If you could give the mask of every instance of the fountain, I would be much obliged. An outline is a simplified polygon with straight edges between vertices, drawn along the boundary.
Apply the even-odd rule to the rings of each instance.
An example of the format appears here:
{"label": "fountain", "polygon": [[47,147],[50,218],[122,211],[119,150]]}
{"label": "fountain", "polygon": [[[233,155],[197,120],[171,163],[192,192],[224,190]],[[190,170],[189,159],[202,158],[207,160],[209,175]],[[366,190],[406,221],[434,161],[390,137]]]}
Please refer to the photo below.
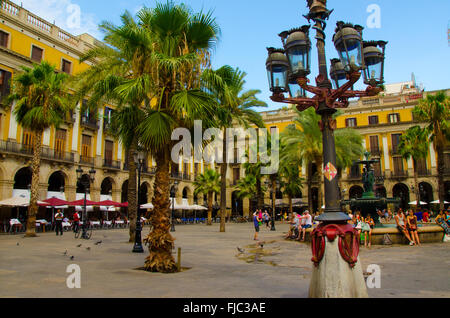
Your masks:
{"label": "fountain", "polygon": [[357,210],[361,211],[361,215],[365,217],[370,214],[376,223],[379,224],[379,218],[377,212],[378,209],[382,210],[386,208],[388,203],[399,205],[401,199],[395,198],[381,198],[376,196],[374,192],[374,187],[375,179],[372,164],[379,162],[379,159],[374,160],[369,160],[370,155],[369,151],[364,153],[365,160],[359,160],[354,163],[364,165],[363,172],[362,180],[363,184],[364,192],[361,198],[353,198],[349,200],[343,200],[341,204],[349,205],[352,210]]}

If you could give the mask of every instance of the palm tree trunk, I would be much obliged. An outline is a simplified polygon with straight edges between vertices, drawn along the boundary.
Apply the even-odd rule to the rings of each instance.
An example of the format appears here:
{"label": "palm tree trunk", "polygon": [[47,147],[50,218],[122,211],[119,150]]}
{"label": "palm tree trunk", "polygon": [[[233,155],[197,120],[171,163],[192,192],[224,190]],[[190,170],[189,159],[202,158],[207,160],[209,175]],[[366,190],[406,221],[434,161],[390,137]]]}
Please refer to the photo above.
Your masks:
{"label": "palm tree trunk", "polygon": [[420,201],[420,191],[418,181],[418,177],[417,164],[415,159],[413,158],[412,157],[413,162],[414,176],[414,183],[415,189],[416,203],[415,211],[417,212],[419,211]]}
{"label": "palm tree trunk", "polygon": [[42,152],[41,143],[42,131],[36,131],[34,137],[33,153],[32,162],[32,176],[30,200],[30,204],[28,210],[26,230],[25,237],[36,237],[36,216],[38,212],[38,203],[37,205],[38,198],[39,178],[40,172],[41,150]]}
{"label": "palm tree trunk", "polygon": [[443,149],[444,148],[436,143],[435,144],[436,152],[436,156],[438,175],[438,197],[440,202],[439,204],[439,208],[440,210],[444,210],[445,190],[444,180],[445,164]]}
{"label": "palm tree trunk", "polygon": [[130,223],[129,232],[129,242],[134,244],[135,240],[136,229],[137,211],[137,204],[138,206],[137,197],[137,192],[136,169],[136,164],[134,160],[134,154],[136,150],[136,146],[134,142],[129,148],[127,154],[128,166],[129,170],[128,175],[129,175],[128,184],[127,199],[129,204],[128,207],[128,214]]}
{"label": "palm tree trunk", "polygon": [[257,207],[258,209],[262,209],[262,207],[264,204],[264,195],[262,189],[262,184],[260,176],[259,175],[256,179],[257,198]]}
{"label": "palm tree trunk", "polygon": [[292,216],[293,211],[292,196],[290,195],[288,196],[289,202],[289,211]]}
{"label": "palm tree trunk", "polygon": [[308,207],[310,212],[311,210],[311,213],[316,212],[313,210],[312,189],[312,182],[313,178],[312,173],[312,164],[308,162],[307,175],[308,201]]}
{"label": "palm tree trunk", "polygon": [[224,128],[223,149],[223,160],[220,166],[221,170],[221,194],[220,201],[221,199],[220,208],[220,232],[225,232],[225,227],[226,205],[226,181],[227,167],[227,163],[226,159],[227,157],[226,136],[226,128]]}
{"label": "palm tree trunk", "polygon": [[274,222],[276,218],[276,193],[277,189],[276,184],[276,174],[272,175],[272,199],[272,215]]}
{"label": "palm tree trunk", "polygon": [[170,233],[170,222],[169,209],[170,205],[169,192],[169,176],[170,154],[170,150],[168,147],[160,150],[155,153],[156,169],[154,187],[154,196],[152,201],[154,208],[151,218],[152,229],[145,241],[148,243],[150,253],[145,262],[145,270],[152,272],[172,273],[177,271],[177,267],[172,254],[172,250],[174,246],[174,239]]}
{"label": "palm tree trunk", "polygon": [[214,193],[210,192],[208,194],[208,216],[207,225],[210,226],[212,225],[212,212],[213,198],[213,194]]}

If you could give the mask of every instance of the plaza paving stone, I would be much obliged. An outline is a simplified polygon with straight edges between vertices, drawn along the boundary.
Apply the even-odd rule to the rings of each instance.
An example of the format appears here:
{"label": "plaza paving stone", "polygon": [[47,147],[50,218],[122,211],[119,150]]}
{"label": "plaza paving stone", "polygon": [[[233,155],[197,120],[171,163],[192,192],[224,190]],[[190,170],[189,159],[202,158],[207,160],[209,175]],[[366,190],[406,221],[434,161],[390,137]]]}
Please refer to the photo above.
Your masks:
{"label": "plaza paving stone", "polygon": [[[312,266],[309,244],[284,240],[283,236],[289,226],[285,224],[276,224],[277,231],[273,232],[261,227],[260,238],[264,243],[263,248],[257,247],[253,238],[253,227],[251,223],[243,224],[226,224],[226,233],[219,233],[219,223],[209,227],[205,225],[179,225],[173,234],[176,239],[175,255],[179,246],[182,250],[182,266],[189,269],[173,274],[150,273],[136,269],[143,265],[148,252],[146,248],[144,254],[131,254],[132,244],[128,243],[128,229],[94,230],[92,240],[75,239],[71,232],[67,232],[61,237],[51,233],[39,233],[39,238],[25,238],[21,235],[0,235],[0,297],[133,297],[244,298],[298,298],[307,297]],[[369,297],[450,297],[450,243],[433,243],[415,247],[395,245],[391,246],[374,246],[370,249],[361,248],[360,259],[364,271],[370,263],[381,267],[381,289],[368,289]],[[81,289],[69,289],[66,285],[66,269],[69,264],[78,264],[81,269]],[[144,227],[143,238],[150,228]],[[245,253],[240,253],[236,247],[243,249]],[[102,244],[95,245],[100,239]]]}

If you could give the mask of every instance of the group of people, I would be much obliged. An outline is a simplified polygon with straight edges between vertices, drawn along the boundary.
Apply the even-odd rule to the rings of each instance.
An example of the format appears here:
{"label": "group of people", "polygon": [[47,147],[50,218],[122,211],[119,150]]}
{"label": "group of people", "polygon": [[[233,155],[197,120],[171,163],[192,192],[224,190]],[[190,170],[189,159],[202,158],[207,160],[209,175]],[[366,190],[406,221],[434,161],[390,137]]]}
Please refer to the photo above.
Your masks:
{"label": "group of people", "polygon": [[306,233],[307,228],[312,228],[313,222],[313,218],[311,214],[310,214],[308,210],[305,210],[302,214],[298,214],[294,211],[291,220],[289,221],[290,227],[289,231],[286,236],[286,238],[290,238],[295,239],[299,241],[305,241]]}
{"label": "group of people", "polygon": [[375,224],[375,222],[370,214],[368,214],[365,218],[362,216],[360,211],[356,211],[355,215],[350,214],[349,212],[349,216],[351,219],[348,223],[352,224],[355,229],[357,232],[358,238],[362,232],[364,239],[364,246],[371,248],[372,234]]}

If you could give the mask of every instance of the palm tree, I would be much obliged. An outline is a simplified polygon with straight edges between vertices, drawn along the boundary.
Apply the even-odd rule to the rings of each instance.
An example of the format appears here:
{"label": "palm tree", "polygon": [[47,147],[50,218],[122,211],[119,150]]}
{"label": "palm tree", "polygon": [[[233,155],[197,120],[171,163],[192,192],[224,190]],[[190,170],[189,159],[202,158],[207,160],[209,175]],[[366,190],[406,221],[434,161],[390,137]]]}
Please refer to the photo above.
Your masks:
{"label": "palm tree", "polygon": [[200,174],[194,182],[195,189],[194,194],[202,193],[207,195],[208,215],[207,225],[212,225],[212,217],[213,197],[213,193],[220,193],[220,175],[213,169],[206,169],[203,174]]}
{"label": "palm tree", "polygon": [[200,89],[200,77],[205,68],[209,66],[210,52],[218,38],[219,28],[210,13],[193,13],[185,4],[177,5],[172,2],[168,2],[164,4],[156,4],[155,9],[144,8],[137,13],[138,25],[142,30],[149,42],[146,54],[141,57],[148,60],[149,66],[141,80],[152,85],[152,91],[155,102],[147,105],[145,118],[137,128],[140,138],[140,143],[148,149],[152,150],[156,163],[153,204],[152,229],[146,239],[149,244],[150,255],[146,258],[144,267],[147,271],[158,272],[173,272],[177,271],[176,263],[172,255],[174,240],[170,233],[169,201],[169,169],[173,142],[170,137],[174,128],[181,127],[192,128],[194,120],[210,121],[214,116],[215,101],[205,92]]}
{"label": "palm tree", "polygon": [[280,170],[280,175],[281,179],[280,184],[280,188],[283,194],[287,195],[289,202],[289,212],[293,213],[292,199],[301,195],[301,190],[303,186],[304,179],[300,177],[299,165],[297,165],[286,163],[282,163]]}
{"label": "palm tree", "polygon": [[150,64],[149,60],[145,58],[150,42],[147,34],[138,26],[129,13],[125,12],[121,17],[122,25],[117,27],[107,22],[101,23],[100,28],[105,34],[104,42],[108,45],[95,47],[79,58],[82,63],[88,60],[95,62],[93,66],[73,79],[74,86],[77,92],[76,99],[80,100],[89,95],[87,106],[97,114],[97,108],[102,107],[108,101],[114,101],[118,106],[111,119],[111,132],[124,145],[129,177],[128,179],[127,200],[129,204],[128,213],[130,221],[129,236],[129,242],[135,242],[135,237],[137,210],[137,199],[136,164],[133,157],[138,148],[139,143],[137,129],[144,117],[143,107],[151,100],[152,84],[145,80]]}
{"label": "palm tree", "polygon": [[[300,113],[296,108],[293,108],[297,115],[294,121],[295,124],[287,127],[285,131],[281,134],[281,142],[284,146],[280,155],[280,162],[289,162],[299,164],[304,164],[308,166],[307,180],[309,209],[313,211],[312,202],[312,189],[313,177],[311,169],[312,163],[315,163],[317,167],[317,174],[320,182],[322,175],[323,157],[322,134],[319,126],[320,116],[316,114],[314,109],[310,108]],[[350,162],[360,158],[364,151],[362,144],[362,138],[356,130],[350,128],[340,129],[335,131],[335,138],[337,161],[338,168],[348,166]],[[319,207],[322,207],[322,189],[319,185]]]}
{"label": "palm tree", "polygon": [[242,198],[252,198],[254,197],[257,190],[256,187],[256,177],[250,174],[249,174],[244,177],[244,178],[239,180],[236,185],[236,187],[238,190],[237,197],[241,199]]}
{"label": "palm tree", "polygon": [[417,106],[414,108],[413,112],[414,118],[427,124],[426,129],[430,136],[430,142],[433,142],[434,149],[436,153],[436,157],[438,173],[438,182],[440,209],[444,209],[445,190],[444,185],[444,173],[445,169],[444,150],[446,144],[450,139],[450,98],[443,90],[434,95],[428,94],[425,99],[420,100]]}
{"label": "palm tree", "polygon": [[256,95],[261,92],[258,90],[251,90],[243,92],[246,73],[228,66],[224,66],[216,70],[206,70],[203,75],[203,79],[206,90],[213,94],[219,106],[216,112],[216,118],[219,129],[223,129],[223,136],[222,163],[220,163],[221,184],[220,201],[221,199],[220,207],[221,211],[220,232],[225,232],[226,200],[226,177],[228,165],[227,160],[227,154],[226,139],[227,141],[226,129],[231,127],[235,124],[248,129],[251,123],[261,128],[265,126],[260,114],[252,109],[254,107],[265,107],[267,104],[257,99]]}
{"label": "palm tree", "polygon": [[417,202],[416,209],[420,204],[420,195],[418,183],[418,176],[417,161],[421,159],[426,159],[428,155],[429,149],[429,134],[427,130],[423,129],[419,126],[413,126],[406,131],[402,136],[398,148],[399,152],[405,160],[412,158],[414,171],[414,179],[416,200]]}
{"label": "palm tree", "polygon": [[44,130],[50,127],[57,127],[66,117],[67,113],[70,109],[69,99],[65,89],[65,83],[67,75],[63,73],[57,73],[55,67],[44,60],[42,63],[31,68],[26,67],[22,67],[22,72],[16,75],[13,80],[12,91],[7,100],[9,104],[15,100],[16,104],[13,112],[18,123],[23,127],[32,131],[34,135],[33,140],[32,175],[30,202],[28,210],[27,227],[25,237],[36,237],[35,229],[36,215],[38,211],[38,197],[39,177],[42,146],[42,137]]}

